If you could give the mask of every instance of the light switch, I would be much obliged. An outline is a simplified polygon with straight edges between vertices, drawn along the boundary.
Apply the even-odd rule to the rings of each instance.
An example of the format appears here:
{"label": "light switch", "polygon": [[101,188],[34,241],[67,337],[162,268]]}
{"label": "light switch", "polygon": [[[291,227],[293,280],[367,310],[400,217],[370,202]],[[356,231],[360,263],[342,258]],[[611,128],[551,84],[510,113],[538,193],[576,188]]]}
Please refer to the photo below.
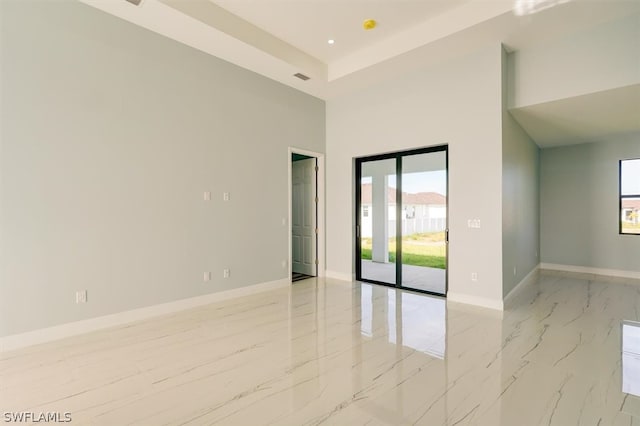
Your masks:
{"label": "light switch", "polygon": [[87,290],[81,290],[76,292],[76,303],[78,304],[83,303],[87,303]]}
{"label": "light switch", "polygon": [[229,201],[230,199],[230,193],[228,192],[224,192],[223,195],[223,201]]}
{"label": "light switch", "polygon": [[210,201],[211,199],[211,192],[209,191],[205,191],[203,195],[204,202],[205,201]]}
{"label": "light switch", "polygon": [[480,219],[468,219],[468,228],[480,228]]}

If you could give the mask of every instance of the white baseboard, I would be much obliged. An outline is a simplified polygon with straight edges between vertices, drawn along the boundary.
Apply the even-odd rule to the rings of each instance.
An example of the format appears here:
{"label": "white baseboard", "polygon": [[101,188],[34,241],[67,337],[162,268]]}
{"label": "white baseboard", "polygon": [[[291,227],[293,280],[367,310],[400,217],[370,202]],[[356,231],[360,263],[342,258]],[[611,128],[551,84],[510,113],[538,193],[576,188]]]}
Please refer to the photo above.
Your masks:
{"label": "white baseboard", "polygon": [[540,263],[530,271],[511,291],[505,296],[503,304],[506,306],[515,296],[527,286],[535,281],[540,267]]}
{"label": "white baseboard", "polygon": [[640,279],[640,271],[630,271],[607,269],[569,265],[545,263],[540,263],[540,269],[582,273],[606,276],[626,278],[636,279]]}
{"label": "white baseboard", "polygon": [[352,274],[348,274],[327,270],[325,272],[325,277],[328,278],[336,279],[344,281],[352,282],[355,281],[354,275]]}
{"label": "white baseboard", "polygon": [[446,296],[447,301],[466,304],[500,311],[504,311],[504,304],[502,300],[491,299],[483,297],[464,294],[457,293],[449,291]]}
{"label": "white baseboard", "polygon": [[204,305],[290,286],[292,282],[288,279],[283,279],[194,297],[136,309],[55,326],[7,336],[0,338],[0,352],[4,352],[51,341],[125,324],[158,316],[177,312]]}

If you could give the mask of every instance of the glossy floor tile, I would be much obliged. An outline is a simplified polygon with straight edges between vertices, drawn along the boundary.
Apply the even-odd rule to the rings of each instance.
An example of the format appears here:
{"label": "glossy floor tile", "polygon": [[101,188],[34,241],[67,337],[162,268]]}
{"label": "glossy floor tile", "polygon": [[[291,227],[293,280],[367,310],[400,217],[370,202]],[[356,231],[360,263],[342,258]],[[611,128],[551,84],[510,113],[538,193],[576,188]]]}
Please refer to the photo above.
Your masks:
{"label": "glossy floor tile", "polygon": [[504,314],[447,302],[438,298],[371,285],[318,279],[304,280],[288,288],[222,302],[168,316],[1,354],[0,363],[0,412],[69,412],[75,425],[256,425],[260,424],[301,425],[331,424],[340,425],[640,425],[640,398],[621,391],[638,389],[638,322],[640,307],[640,284],[634,281],[572,274],[543,272],[536,282],[521,292]]}

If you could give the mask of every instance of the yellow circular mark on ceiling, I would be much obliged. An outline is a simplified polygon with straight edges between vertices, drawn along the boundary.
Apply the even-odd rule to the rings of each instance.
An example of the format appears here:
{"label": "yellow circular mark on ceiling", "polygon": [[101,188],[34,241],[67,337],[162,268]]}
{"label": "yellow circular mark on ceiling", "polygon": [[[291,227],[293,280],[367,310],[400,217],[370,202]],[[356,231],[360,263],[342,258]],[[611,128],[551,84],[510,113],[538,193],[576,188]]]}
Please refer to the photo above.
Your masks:
{"label": "yellow circular mark on ceiling", "polygon": [[377,22],[373,19],[368,19],[363,22],[363,26],[364,30],[371,30],[375,28],[377,24]]}

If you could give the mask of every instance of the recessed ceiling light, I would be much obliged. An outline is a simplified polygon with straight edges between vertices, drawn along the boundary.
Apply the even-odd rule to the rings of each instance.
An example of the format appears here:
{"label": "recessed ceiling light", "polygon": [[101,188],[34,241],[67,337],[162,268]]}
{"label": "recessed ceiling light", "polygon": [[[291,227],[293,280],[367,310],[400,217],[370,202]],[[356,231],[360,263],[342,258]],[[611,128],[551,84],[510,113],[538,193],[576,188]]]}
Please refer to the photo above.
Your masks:
{"label": "recessed ceiling light", "polygon": [[335,40],[331,39],[329,39],[328,42],[328,44],[333,45],[335,42]]}

